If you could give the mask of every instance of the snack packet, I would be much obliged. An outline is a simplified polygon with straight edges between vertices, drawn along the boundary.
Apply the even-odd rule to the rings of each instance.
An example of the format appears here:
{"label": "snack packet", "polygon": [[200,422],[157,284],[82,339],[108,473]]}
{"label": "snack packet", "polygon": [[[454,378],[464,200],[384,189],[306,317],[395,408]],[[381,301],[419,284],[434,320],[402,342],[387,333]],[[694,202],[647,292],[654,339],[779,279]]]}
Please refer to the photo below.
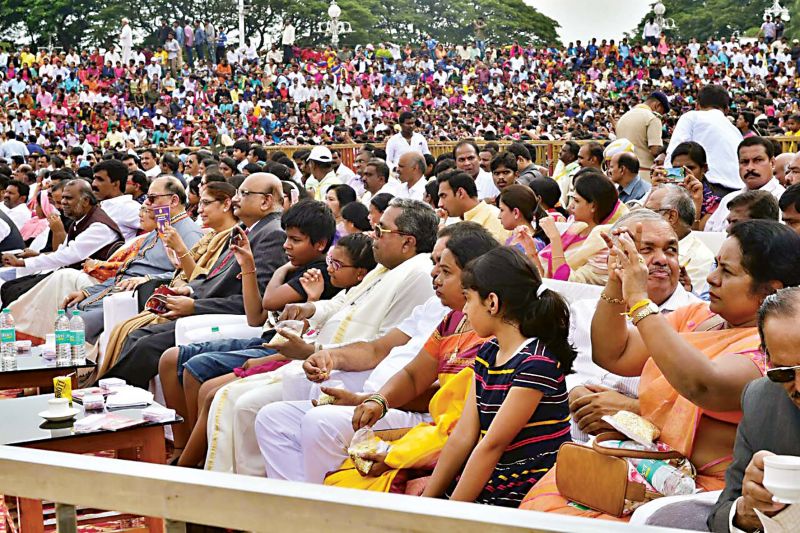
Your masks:
{"label": "snack packet", "polygon": [[355,432],[350,445],[347,451],[355,466],[359,473],[363,476],[367,476],[375,461],[363,459],[364,455],[387,452],[389,448],[388,444],[375,435],[371,427],[364,427]]}
{"label": "snack packet", "polygon": [[55,398],[67,398],[71,405],[72,401],[72,384],[71,377],[67,376],[62,376],[53,378],[54,394]]}
{"label": "snack packet", "polygon": [[620,411],[612,416],[605,415],[601,418],[616,430],[650,450],[653,448],[653,443],[660,435],[660,430],[653,424],[637,414],[627,411]]}

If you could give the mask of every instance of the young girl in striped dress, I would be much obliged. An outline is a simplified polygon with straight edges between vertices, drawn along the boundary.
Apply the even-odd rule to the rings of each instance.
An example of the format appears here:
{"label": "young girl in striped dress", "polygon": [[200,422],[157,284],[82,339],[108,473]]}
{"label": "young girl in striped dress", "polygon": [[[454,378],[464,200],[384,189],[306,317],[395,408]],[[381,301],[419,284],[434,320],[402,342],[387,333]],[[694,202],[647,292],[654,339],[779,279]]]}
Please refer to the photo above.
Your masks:
{"label": "young girl in striped dress", "polygon": [[465,311],[477,335],[493,338],[481,348],[475,360],[475,381],[461,419],[444,448],[424,495],[510,507],[517,507],[530,488],[554,465],[559,445],[570,440],[570,417],[565,377],[570,371],[576,352],[568,341],[569,307],[559,295],[543,286],[536,267],[520,252],[510,247],[501,247],[485,254],[469,263],[461,276],[466,298]]}

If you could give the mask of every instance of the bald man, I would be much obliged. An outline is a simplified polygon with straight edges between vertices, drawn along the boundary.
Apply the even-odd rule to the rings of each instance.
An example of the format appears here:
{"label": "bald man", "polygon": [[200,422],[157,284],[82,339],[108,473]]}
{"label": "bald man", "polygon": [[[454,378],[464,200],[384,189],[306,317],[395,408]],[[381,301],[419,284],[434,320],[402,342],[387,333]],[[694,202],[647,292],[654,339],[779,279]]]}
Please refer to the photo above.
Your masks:
{"label": "bald man", "polygon": [[[184,287],[175,290],[179,296],[170,296],[167,301],[168,314],[162,315],[168,322],[134,330],[128,337],[117,361],[102,377],[120,377],[135,386],[147,388],[149,381],[157,374],[160,356],[168,348],[175,345],[175,320],[187,316],[206,314],[245,314],[241,285],[241,268],[227,245],[207,275],[200,276]],[[257,267],[256,277],[262,294],[274,271],[287,261],[283,247],[285,235],[280,223],[283,198],[281,182],[275,175],[267,173],[253,173],[245,179],[233,200],[234,212],[247,234]]]}
{"label": "bald man", "polygon": [[424,157],[421,153],[414,151],[409,151],[399,157],[396,168],[399,180],[402,184],[398,191],[398,197],[406,198],[423,201],[425,193],[425,188],[426,182],[423,178],[427,165]]}
{"label": "bald man", "polygon": [[775,177],[785,188],[792,184],[787,182],[787,168],[792,161],[798,155],[795,153],[781,153],[775,157]]}

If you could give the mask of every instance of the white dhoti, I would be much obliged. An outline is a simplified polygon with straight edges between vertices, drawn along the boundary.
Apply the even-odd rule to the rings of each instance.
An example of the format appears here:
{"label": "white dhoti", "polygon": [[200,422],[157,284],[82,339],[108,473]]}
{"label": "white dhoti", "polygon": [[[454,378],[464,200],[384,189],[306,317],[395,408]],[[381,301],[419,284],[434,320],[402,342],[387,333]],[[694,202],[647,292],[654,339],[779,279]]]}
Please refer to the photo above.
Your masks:
{"label": "white dhoti", "polygon": [[80,270],[69,268],[60,268],[44,279],[15,301],[9,305],[16,322],[16,330],[27,335],[44,339],[47,333],[53,333],[56,314],[63,301],[69,293],[87,288],[98,283],[95,279]]}
{"label": "white dhoti", "polygon": [[[322,483],[327,473],[336,470],[348,456],[346,451],[353,437],[352,419],[355,407],[329,405],[313,407],[309,400],[277,402],[267,405],[259,411],[255,424],[255,434],[266,468],[267,478]],[[386,415],[372,427],[377,430],[408,428],[431,419],[428,414],[407,412],[391,408]]]}
{"label": "white dhoti", "polygon": [[[282,400],[284,396],[284,379],[294,383],[293,389],[304,398],[308,396],[311,383],[304,379],[301,361],[295,361],[275,371],[251,376],[237,380],[222,387],[215,395],[210,408],[207,428],[208,448],[205,465],[206,470],[243,474],[263,477],[265,472],[263,460],[255,438],[254,428],[255,418],[259,410],[265,405]],[[302,374],[303,380],[299,379]]]}

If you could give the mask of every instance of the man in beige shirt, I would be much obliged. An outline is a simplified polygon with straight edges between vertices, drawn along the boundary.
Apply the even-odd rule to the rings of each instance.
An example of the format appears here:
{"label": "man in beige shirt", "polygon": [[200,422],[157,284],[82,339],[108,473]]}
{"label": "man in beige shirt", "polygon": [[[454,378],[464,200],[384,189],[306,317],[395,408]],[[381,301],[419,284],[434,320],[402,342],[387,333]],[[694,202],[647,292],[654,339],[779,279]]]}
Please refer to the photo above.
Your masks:
{"label": "man in beige shirt", "polygon": [[437,179],[439,185],[438,194],[438,207],[446,212],[448,223],[454,223],[460,220],[475,222],[488,230],[500,243],[504,244],[510,235],[508,231],[504,229],[499,219],[499,208],[478,199],[478,191],[474,180],[467,173],[457,170],[452,170],[440,174]]}
{"label": "man in beige shirt", "polygon": [[662,134],[662,122],[660,116],[669,112],[670,107],[668,99],[663,92],[654,92],[641,104],[637,105],[624,114],[618,121],[616,127],[616,137],[629,139],[635,147],[635,152],[640,164],[640,175],[649,182],[650,178],[650,172],[655,157],[663,145]]}

